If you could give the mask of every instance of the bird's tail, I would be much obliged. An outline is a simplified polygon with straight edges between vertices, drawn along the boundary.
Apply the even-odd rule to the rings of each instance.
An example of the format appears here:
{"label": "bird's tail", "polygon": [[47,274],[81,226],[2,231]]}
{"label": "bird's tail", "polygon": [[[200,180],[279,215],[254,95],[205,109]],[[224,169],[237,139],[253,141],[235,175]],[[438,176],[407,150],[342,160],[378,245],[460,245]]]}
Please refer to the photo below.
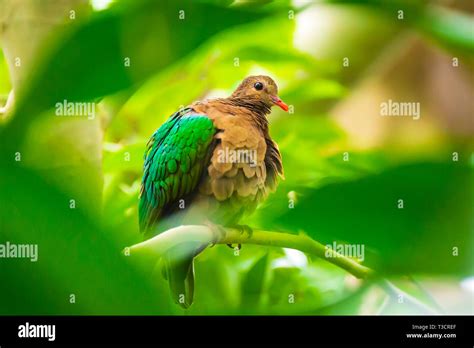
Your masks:
{"label": "bird's tail", "polygon": [[196,254],[196,244],[192,243],[183,243],[171,248],[163,257],[163,275],[168,280],[171,294],[175,302],[185,309],[189,307],[193,302],[194,292],[194,257]]}

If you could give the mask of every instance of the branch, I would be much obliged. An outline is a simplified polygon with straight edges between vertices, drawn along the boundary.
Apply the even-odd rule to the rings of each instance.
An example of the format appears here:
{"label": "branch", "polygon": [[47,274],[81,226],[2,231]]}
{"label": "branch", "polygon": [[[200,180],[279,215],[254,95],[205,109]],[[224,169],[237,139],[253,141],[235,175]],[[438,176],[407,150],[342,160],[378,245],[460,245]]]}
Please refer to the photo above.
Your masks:
{"label": "branch", "polygon": [[233,228],[225,228],[225,234],[219,234],[209,227],[201,225],[183,225],[178,227],[170,229],[150,239],[127,248],[123,251],[126,255],[137,254],[161,255],[174,246],[181,243],[190,242],[199,243],[203,245],[222,244],[253,244],[287,248],[299,250],[305,253],[315,255],[345,270],[358,278],[367,278],[373,274],[372,270],[360,264],[354,260],[337,253],[333,250],[327,248],[322,244],[302,234],[298,235],[270,231],[256,230],[250,235]]}

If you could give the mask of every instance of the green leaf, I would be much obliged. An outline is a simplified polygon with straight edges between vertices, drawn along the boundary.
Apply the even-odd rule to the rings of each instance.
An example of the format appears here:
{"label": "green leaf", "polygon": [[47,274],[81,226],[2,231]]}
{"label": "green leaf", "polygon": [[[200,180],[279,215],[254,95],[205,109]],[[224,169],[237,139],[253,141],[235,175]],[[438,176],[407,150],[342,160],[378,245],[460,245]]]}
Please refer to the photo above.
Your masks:
{"label": "green leaf", "polygon": [[110,10],[96,13],[92,19],[72,29],[69,34],[62,36],[56,46],[45,58],[30,78],[30,82],[18,91],[16,108],[11,120],[0,132],[0,138],[5,141],[4,150],[11,151],[22,139],[31,119],[41,112],[53,107],[57,103],[66,100],[70,102],[94,99],[138,84],[155,72],[171,64],[185,56],[211,36],[227,28],[257,20],[266,16],[263,12],[256,13],[245,9],[221,7],[207,3],[183,1],[141,1],[137,2],[127,1],[114,6]]}
{"label": "green leaf", "polygon": [[[294,209],[288,209],[288,201],[284,198],[270,206],[271,213],[264,210],[259,213],[267,217],[267,222],[272,219],[271,228],[278,230],[295,231],[302,230],[315,239],[325,244],[331,244],[335,241],[342,243],[359,244],[365,246],[365,263],[381,273],[393,274],[411,272],[441,273],[448,274],[471,274],[473,261],[472,208],[473,187],[472,182],[472,169],[458,162],[444,163],[430,163],[406,165],[387,170],[378,175],[373,175],[349,182],[329,184],[318,189],[294,188],[298,192],[302,192]],[[403,200],[403,208],[399,208],[399,199]]]}
{"label": "green leaf", "polygon": [[463,51],[473,55],[474,53],[474,36],[473,32],[474,20],[474,16],[440,7],[433,7],[424,12],[426,13],[416,21],[416,26],[425,33],[448,48]]}
{"label": "green leaf", "polygon": [[[471,15],[436,5],[431,5],[424,1],[400,0],[387,1],[383,0],[328,0],[328,2],[335,3],[343,3],[364,5],[385,14],[387,18],[401,25],[407,24],[413,26],[413,28],[422,32],[450,50],[459,50],[464,53],[474,54],[474,35],[472,34],[474,22],[474,17]],[[403,18],[398,18],[399,11],[403,11]]]}
{"label": "green leaf", "polygon": [[[20,258],[3,259],[0,269],[0,278],[5,286],[0,286],[0,314],[34,315],[121,314],[129,313],[169,314],[171,305],[166,288],[161,287],[143,271],[132,265],[126,257],[121,254],[123,247],[113,238],[115,231],[102,229],[99,225],[83,208],[88,202],[78,201],[71,205],[70,197],[48,183],[33,171],[19,167],[6,169],[0,165],[0,219],[1,243],[8,241],[15,244],[38,244],[38,262],[32,262],[28,259]],[[75,303],[70,302],[72,294],[75,298]]]}
{"label": "green leaf", "polygon": [[8,69],[5,58],[3,54],[2,50],[0,50],[0,106],[1,108],[6,101],[6,100],[11,88],[11,85],[9,77]]}
{"label": "green leaf", "polygon": [[261,295],[263,291],[265,279],[265,275],[267,270],[269,257],[267,253],[256,262],[255,263],[246,274],[242,282],[241,301],[242,306],[249,307],[254,309],[259,304],[261,299]]}

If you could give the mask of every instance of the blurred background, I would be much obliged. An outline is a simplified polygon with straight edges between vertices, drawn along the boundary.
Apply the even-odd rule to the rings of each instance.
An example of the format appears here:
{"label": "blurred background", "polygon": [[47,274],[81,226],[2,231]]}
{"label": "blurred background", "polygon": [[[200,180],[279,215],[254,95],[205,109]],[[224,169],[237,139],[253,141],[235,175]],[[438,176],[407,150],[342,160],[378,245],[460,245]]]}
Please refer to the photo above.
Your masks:
{"label": "blurred background", "polygon": [[[7,105],[0,112],[0,243],[38,243],[40,260],[0,259],[0,314],[229,314],[318,315],[474,313],[473,166],[473,85],[474,29],[472,1],[375,0],[333,1],[210,0],[206,1],[0,0],[0,106]],[[278,82],[281,98],[290,106],[289,114],[275,109],[270,117],[270,130],[282,153],[286,179],[246,224],[270,230],[305,234],[324,244],[344,243],[365,245],[365,264],[375,270],[379,278],[363,282],[328,262],[294,250],[244,245],[238,257],[227,246],[212,246],[197,258],[195,304],[186,312],[171,302],[166,285],[153,259],[125,258],[120,250],[143,239],[138,230],[137,206],[144,152],[148,138],[174,111],[196,100],[228,96],[245,76],[266,73]],[[95,102],[95,117],[54,115],[56,102]],[[380,105],[389,101],[420,103],[420,118],[382,115]]]}

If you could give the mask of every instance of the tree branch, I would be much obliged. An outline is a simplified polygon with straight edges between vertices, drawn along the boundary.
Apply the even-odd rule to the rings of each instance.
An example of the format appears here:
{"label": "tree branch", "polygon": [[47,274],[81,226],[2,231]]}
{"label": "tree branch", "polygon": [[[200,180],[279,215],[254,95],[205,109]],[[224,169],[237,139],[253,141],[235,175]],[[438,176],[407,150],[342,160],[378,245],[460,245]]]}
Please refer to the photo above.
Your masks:
{"label": "tree branch", "polygon": [[299,250],[305,253],[315,255],[345,270],[358,278],[364,279],[369,277],[373,274],[372,270],[360,264],[354,260],[337,253],[333,250],[327,248],[322,244],[302,234],[298,235],[270,231],[256,230],[250,235],[233,228],[225,228],[225,233],[220,234],[209,227],[201,225],[184,225],[170,229],[150,239],[127,248],[123,251],[127,255],[143,254],[154,255],[161,255],[174,246],[181,243],[192,242],[204,245],[221,244],[253,244],[287,248]]}

